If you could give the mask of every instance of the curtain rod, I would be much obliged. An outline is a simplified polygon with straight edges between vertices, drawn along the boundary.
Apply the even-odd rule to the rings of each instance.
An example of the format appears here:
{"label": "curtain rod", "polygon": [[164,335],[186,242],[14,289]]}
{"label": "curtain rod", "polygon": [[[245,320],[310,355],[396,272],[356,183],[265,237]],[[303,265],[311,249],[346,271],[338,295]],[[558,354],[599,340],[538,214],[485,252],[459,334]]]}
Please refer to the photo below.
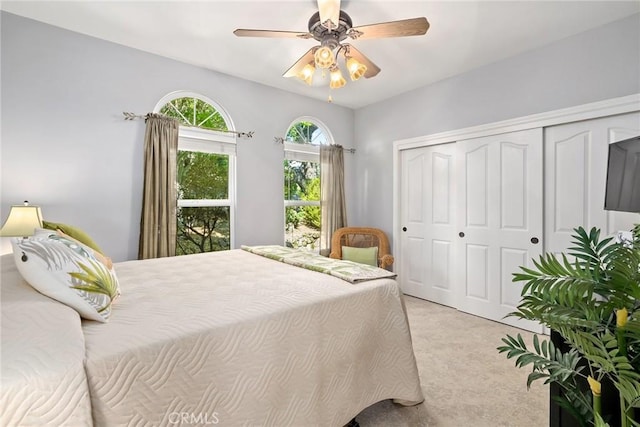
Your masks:
{"label": "curtain rod", "polygon": [[[252,138],[254,134],[254,131],[244,132],[222,129],[210,128],[206,130],[211,130],[221,132],[232,133],[239,137]],[[128,121],[132,121],[136,119],[147,119],[149,114],[141,115],[135,114],[130,112],[123,112],[124,120]],[[193,127],[197,126],[190,126],[181,124],[181,126]]]}
{"label": "curtain rod", "polygon": [[[284,144],[285,140],[285,138],[283,137],[274,137],[274,142],[282,144]],[[343,151],[348,152],[353,154],[357,151],[356,150],[355,148],[346,148],[342,147]]]}

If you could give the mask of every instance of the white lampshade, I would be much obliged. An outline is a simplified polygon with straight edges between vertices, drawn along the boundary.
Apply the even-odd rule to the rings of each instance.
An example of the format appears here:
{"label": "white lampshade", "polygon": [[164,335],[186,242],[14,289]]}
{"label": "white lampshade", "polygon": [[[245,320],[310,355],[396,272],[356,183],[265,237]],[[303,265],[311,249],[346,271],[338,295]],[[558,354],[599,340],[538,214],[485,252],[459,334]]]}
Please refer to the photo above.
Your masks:
{"label": "white lampshade", "polygon": [[24,205],[13,205],[10,210],[9,214],[6,221],[0,230],[0,236],[5,237],[23,237],[32,236],[34,233],[36,228],[42,228],[42,216],[40,206],[29,205],[26,201]]}

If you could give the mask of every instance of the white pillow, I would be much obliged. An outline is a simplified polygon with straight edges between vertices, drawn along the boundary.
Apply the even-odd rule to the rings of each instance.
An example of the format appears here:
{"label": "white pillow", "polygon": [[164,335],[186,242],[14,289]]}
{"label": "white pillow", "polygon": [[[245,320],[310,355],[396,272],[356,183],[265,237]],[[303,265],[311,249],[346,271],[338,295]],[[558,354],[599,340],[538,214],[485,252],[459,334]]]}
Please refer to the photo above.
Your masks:
{"label": "white pillow", "polygon": [[106,266],[96,258],[92,249],[72,239],[54,233],[47,235],[39,235],[26,239],[12,239],[14,257],[17,267],[24,280],[41,293],[75,309],[82,318],[106,322],[111,315],[111,304],[120,294],[119,284],[114,270]]}
{"label": "white pillow", "polygon": [[52,234],[56,234],[56,232],[57,231],[43,228],[35,228],[34,231],[34,235],[31,237],[47,237],[51,235]]}

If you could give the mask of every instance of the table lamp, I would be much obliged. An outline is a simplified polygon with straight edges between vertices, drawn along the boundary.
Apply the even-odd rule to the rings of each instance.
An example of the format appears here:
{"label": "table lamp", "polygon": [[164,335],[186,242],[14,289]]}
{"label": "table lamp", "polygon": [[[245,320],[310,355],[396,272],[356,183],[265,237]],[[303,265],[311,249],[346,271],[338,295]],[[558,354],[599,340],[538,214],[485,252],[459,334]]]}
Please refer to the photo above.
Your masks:
{"label": "table lamp", "polygon": [[[8,217],[4,224],[0,230],[0,237],[21,237],[24,239],[28,239],[28,237],[34,235],[36,228],[42,228],[42,216],[40,206],[30,205],[26,200],[23,205],[12,205]],[[26,262],[26,256],[23,252],[22,260]]]}

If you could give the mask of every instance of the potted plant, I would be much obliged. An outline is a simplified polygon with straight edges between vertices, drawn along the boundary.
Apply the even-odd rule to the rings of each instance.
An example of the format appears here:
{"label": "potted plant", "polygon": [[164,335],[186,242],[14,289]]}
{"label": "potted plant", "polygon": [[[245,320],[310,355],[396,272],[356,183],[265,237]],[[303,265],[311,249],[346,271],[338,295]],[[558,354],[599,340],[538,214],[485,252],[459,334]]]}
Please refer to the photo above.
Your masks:
{"label": "potted plant", "polygon": [[[640,225],[633,229],[631,241],[616,241],[611,238],[600,239],[600,231],[594,227],[588,234],[582,227],[574,229],[573,245],[565,255],[543,254],[534,264],[535,268],[521,267],[521,271],[514,274],[513,282],[524,282],[521,303],[510,316],[539,322],[560,335],[566,344],[565,351],[546,338],[533,337],[533,348],[528,349],[520,333],[515,338],[507,334],[498,350],[509,359],[515,358],[516,367],[530,366],[532,370],[527,379],[527,388],[533,381],[542,380],[548,384],[556,384],[561,390],[560,396],[553,396],[559,405],[569,411],[581,426],[607,426],[613,417],[601,407],[602,383],[609,383],[611,392],[618,395],[619,406],[616,410],[622,427],[640,426],[637,416],[640,406]],[[583,387],[586,381],[590,387]]]}

